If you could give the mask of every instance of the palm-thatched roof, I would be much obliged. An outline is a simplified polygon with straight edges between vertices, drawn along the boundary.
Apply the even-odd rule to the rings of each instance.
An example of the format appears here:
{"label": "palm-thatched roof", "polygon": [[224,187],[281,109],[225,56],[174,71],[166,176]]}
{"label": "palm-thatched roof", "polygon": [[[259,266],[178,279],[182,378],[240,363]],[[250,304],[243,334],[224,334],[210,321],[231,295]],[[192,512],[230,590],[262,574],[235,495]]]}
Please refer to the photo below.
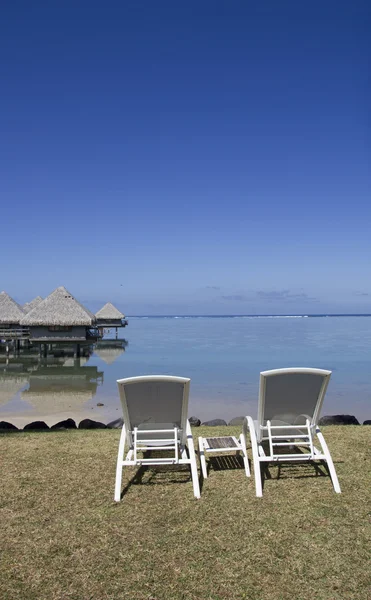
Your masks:
{"label": "palm-thatched roof", "polygon": [[95,315],[97,319],[113,320],[122,319],[126,316],[118,310],[112,303],[108,302],[98,311]]}
{"label": "palm-thatched roof", "polygon": [[27,313],[29,312],[39,304],[43,299],[41,296],[38,296],[35,298],[30,302],[24,304],[23,307],[24,312]]}
{"label": "palm-thatched roof", "polygon": [[22,318],[21,324],[27,326],[54,326],[58,325],[65,326],[92,326],[96,321],[95,315],[80,303],[67,291],[65,287],[61,286],[56,289],[28,313]]}
{"label": "palm-thatched roof", "polygon": [[21,306],[14,300],[4,291],[0,293],[0,324],[19,324],[21,319],[25,316],[25,314]]}

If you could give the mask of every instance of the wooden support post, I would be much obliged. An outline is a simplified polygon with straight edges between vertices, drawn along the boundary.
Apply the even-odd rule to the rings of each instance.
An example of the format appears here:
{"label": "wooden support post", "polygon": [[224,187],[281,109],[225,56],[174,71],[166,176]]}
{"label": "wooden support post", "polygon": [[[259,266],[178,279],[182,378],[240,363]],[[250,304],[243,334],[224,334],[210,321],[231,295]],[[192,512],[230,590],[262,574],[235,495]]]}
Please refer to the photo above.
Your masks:
{"label": "wooden support post", "polygon": [[48,348],[46,343],[42,346],[44,346],[43,349],[43,355],[45,359],[47,356],[47,352]]}
{"label": "wooden support post", "polygon": [[116,340],[118,337],[118,329],[116,326]]}

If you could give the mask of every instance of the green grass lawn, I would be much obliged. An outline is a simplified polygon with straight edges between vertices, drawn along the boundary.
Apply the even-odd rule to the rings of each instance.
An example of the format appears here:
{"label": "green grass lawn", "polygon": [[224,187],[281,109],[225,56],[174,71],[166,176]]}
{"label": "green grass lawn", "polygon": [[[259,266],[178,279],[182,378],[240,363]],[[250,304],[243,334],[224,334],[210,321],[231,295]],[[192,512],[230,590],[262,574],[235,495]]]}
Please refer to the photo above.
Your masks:
{"label": "green grass lawn", "polygon": [[[0,595],[1,599],[152,600],[213,600],[232,599],[281,600],[334,599],[365,600],[370,598],[369,554],[370,534],[370,451],[371,427],[323,427],[334,460],[343,494],[335,494],[329,477],[320,475],[312,465],[306,464],[270,468],[271,479],[266,480],[263,499],[255,498],[254,478],[249,479],[233,460],[228,466],[214,459],[209,478],[203,482],[201,500],[194,499],[189,471],[182,469],[125,469],[123,480],[126,491],[120,504],[113,501],[116,458],[120,431],[114,430],[5,434],[0,436],[1,470],[0,516],[1,520],[1,552]],[[195,442],[199,434],[239,433],[239,428],[202,428],[194,429]]]}

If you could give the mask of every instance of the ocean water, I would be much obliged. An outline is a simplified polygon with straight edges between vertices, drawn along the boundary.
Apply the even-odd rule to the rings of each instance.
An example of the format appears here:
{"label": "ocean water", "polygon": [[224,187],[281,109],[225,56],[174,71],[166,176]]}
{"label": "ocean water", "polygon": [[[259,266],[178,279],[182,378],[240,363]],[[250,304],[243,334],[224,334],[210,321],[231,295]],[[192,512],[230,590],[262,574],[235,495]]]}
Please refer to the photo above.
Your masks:
{"label": "ocean water", "polygon": [[0,421],[15,415],[27,415],[30,421],[40,415],[71,412],[78,419],[79,415],[107,421],[122,415],[115,380],[125,377],[147,374],[170,374],[191,377],[190,413],[204,420],[215,418],[229,419],[246,414],[256,415],[260,371],[268,369],[299,366],[323,368],[332,370],[332,376],[321,414],[354,414],[360,422],[371,417],[371,317],[334,316],[315,318],[307,317],[133,317],[129,319],[129,326],[122,331],[128,343],[112,343],[112,347],[93,347],[85,358],[74,359],[70,356],[55,356],[42,361],[35,352],[7,359],[3,353],[0,357]]}

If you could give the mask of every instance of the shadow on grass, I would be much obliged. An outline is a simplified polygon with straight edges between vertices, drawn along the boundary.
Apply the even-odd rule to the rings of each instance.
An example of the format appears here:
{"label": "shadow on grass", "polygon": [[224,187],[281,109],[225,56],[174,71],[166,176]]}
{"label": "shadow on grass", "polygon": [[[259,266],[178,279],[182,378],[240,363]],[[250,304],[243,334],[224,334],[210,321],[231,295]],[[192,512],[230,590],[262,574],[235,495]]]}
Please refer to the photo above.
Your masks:
{"label": "shadow on grass", "polygon": [[207,463],[207,470],[209,475],[210,470],[212,469],[215,471],[222,471],[229,470],[244,469],[243,457],[240,455],[231,455],[223,454],[225,455],[215,456],[216,455],[211,456],[209,455]]}
{"label": "shadow on grass", "polygon": [[[150,465],[141,465],[127,482],[123,488],[121,494],[121,499],[125,496],[131,487],[135,485],[142,485],[146,486],[151,485],[170,484],[174,485],[181,484],[189,484],[192,480],[190,467],[187,465]],[[155,453],[145,452],[142,458],[153,458]]]}
{"label": "shadow on grass", "polygon": [[[265,480],[277,479],[276,480],[289,478],[296,479],[301,479],[321,477],[327,477],[331,478],[327,463],[324,461],[317,462],[313,460],[304,461],[302,462],[293,460],[288,462],[265,463],[261,463],[262,483],[263,489],[264,487]],[[305,456],[306,452],[300,447],[294,446],[290,449],[281,451],[289,456],[292,453],[297,454],[301,453]],[[277,475],[273,478],[271,470],[277,470]],[[266,452],[269,456],[269,448],[267,447]],[[337,461],[336,465],[340,463],[344,461]]]}
{"label": "shadow on grass", "polygon": [[[244,464],[242,455],[237,454],[231,455],[224,454],[219,456],[213,455],[209,455],[206,463],[207,473],[209,477],[211,471],[217,471],[240,470],[244,470]],[[200,471],[200,479],[199,477],[200,490],[202,494],[204,479],[201,469]],[[249,459],[250,469],[251,467],[251,463]]]}
{"label": "shadow on grass", "polygon": [[[126,495],[132,485],[167,485],[188,484],[192,481],[191,472],[189,466],[183,465],[141,465],[134,474],[127,482],[121,492],[121,499]],[[261,464],[262,476],[262,486],[264,490],[265,481],[275,479],[303,479],[319,477],[328,477],[331,479],[327,464],[324,460],[320,462],[310,461],[300,462],[294,461]],[[244,464],[242,455],[237,454],[233,455],[224,454],[219,456],[213,455],[208,457],[207,464],[207,471],[209,476],[211,471],[221,471],[240,470],[244,471]],[[200,491],[202,492],[204,481],[201,469],[199,479]],[[296,454],[300,452],[305,453],[302,448],[294,447],[290,451]],[[153,453],[145,452],[144,458],[153,457]],[[271,475],[276,469],[278,474]],[[291,454],[289,449],[286,454]],[[344,461],[336,461],[337,464]],[[267,452],[269,455],[269,450],[267,447]],[[251,461],[249,460],[251,469]]]}

